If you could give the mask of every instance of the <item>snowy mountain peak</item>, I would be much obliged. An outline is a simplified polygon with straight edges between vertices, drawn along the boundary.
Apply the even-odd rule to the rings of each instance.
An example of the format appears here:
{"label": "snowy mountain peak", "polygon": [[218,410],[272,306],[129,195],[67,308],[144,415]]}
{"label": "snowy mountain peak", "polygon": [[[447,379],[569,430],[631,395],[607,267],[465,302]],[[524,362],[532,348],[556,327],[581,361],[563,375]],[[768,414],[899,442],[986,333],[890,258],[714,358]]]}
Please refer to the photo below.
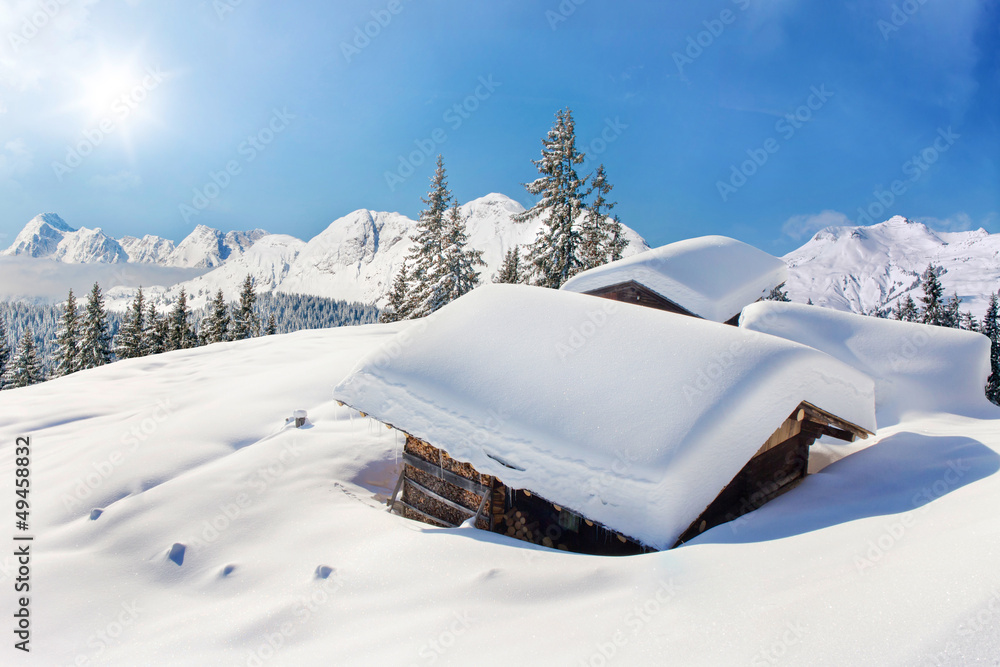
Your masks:
{"label": "snowy mountain peak", "polygon": [[28,223],[28,226],[45,224],[59,231],[68,232],[77,231],[68,225],[57,213],[44,213],[36,216]]}
{"label": "snowy mountain peak", "polygon": [[92,229],[82,228],[78,230],[71,227],[59,216],[53,212],[35,216],[16,237],[13,244],[1,254],[11,256],[22,256],[51,259],[68,263],[114,263],[128,261],[128,255],[117,241],[105,235],[100,228]]}
{"label": "snowy mountain peak", "polygon": [[167,259],[168,265],[197,268],[210,268],[218,266],[234,254],[242,254],[257,240],[267,235],[266,231],[259,229],[247,231],[231,231],[225,234],[218,230],[202,225],[197,225],[192,232],[179,243]]}
{"label": "snowy mountain peak", "polygon": [[909,293],[916,301],[920,291],[920,276],[929,264],[943,267],[946,273],[942,280],[947,295],[955,293],[963,300],[962,310],[970,310],[978,317],[984,313],[987,296],[1000,286],[1000,234],[991,234],[981,229],[974,232],[936,232],[923,223],[910,220],[902,216],[894,216],[883,222],[868,226],[829,227],[819,231],[807,244],[783,257],[789,267],[788,292],[793,301],[805,302],[809,299],[816,304],[841,310],[865,313],[894,306],[897,300]]}

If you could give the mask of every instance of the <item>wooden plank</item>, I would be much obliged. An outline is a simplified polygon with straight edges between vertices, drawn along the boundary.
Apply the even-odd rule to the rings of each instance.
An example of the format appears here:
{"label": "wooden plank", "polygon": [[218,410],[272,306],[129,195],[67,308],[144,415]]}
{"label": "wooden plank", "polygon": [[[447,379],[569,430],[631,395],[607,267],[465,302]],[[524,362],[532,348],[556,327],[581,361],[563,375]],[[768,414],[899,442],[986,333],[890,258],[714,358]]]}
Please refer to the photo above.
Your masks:
{"label": "wooden plank", "polygon": [[428,520],[451,528],[457,527],[456,525],[429,514],[421,510],[416,508],[402,500],[398,500],[397,503],[414,512]]}
{"label": "wooden plank", "polygon": [[430,475],[471,492],[477,495],[481,495],[489,491],[489,487],[465,478],[427,462],[420,458],[412,455],[404,451],[402,457],[404,462]]}
{"label": "wooden plank", "polygon": [[393,511],[396,500],[402,486],[405,475],[405,466],[404,470],[400,472],[400,474],[392,494],[388,503],[389,509],[389,513]]}
{"label": "wooden plank", "polygon": [[406,484],[434,500],[463,513],[472,516],[476,514],[473,510],[440,495],[409,478],[405,478],[405,484]]}
{"label": "wooden plank", "polygon": [[805,411],[807,416],[818,422],[823,422],[853,434],[860,439],[867,439],[868,436],[875,434],[859,426],[838,417],[804,400],[799,407]]}

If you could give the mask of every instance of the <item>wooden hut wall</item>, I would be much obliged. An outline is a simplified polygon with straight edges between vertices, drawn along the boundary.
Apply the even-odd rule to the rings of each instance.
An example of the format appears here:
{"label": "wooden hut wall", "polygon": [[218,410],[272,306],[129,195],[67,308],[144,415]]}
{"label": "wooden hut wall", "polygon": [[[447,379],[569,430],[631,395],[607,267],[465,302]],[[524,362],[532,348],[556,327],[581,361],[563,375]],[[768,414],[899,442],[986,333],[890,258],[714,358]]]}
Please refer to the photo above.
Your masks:
{"label": "wooden hut wall", "polygon": [[[601,288],[587,292],[587,294],[622,302],[631,303],[693,317],[700,317],[672,301],[660,295],[641,284],[634,281],[622,283]],[[738,326],[740,313],[738,313],[724,323],[734,326]]]}
{"label": "wooden hut wall", "polygon": [[852,442],[855,437],[866,438],[869,433],[804,401],[780,426],[716,498],[679,538],[678,545],[715,526],[734,520],[792,489],[807,475],[809,449],[816,439],[825,435]]}
{"label": "wooden hut wall", "polygon": [[622,302],[631,303],[675,313],[696,317],[697,316],[681,306],[665,298],[641,284],[634,281],[627,282],[600,288],[587,292],[588,294]]}

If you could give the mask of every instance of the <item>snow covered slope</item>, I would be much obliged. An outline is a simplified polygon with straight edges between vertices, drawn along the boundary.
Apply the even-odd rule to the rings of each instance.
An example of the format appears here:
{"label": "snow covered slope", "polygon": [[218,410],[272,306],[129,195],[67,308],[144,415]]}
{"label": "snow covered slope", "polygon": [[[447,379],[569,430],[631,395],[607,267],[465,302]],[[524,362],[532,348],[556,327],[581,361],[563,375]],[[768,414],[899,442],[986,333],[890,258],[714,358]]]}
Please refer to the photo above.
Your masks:
{"label": "snow covered slope", "polygon": [[118,241],[127,254],[130,262],[136,263],[159,264],[167,264],[166,260],[175,249],[173,241],[158,236],[146,234],[141,239],[131,236],[124,236]]}
{"label": "snow covered slope", "polygon": [[[913,417],[878,434],[870,447],[831,465],[784,496],[731,524],[718,526],[677,550],[632,557],[605,558],[553,551],[473,529],[439,530],[387,514],[377,498],[390,493],[402,444],[387,429],[335,404],[330,389],[363,357],[412,323],[302,332],[210,346],[123,362],[0,395],[0,484],[12,504],[15,435],[32,437],[32,665],[299,665],[831,665],[994,664],[1000,652],[1000,526],[994,509],[1000,505],[1000,420],[941,415]],[[16,559],[8,549],[0,557],[0,613],[11,620]],[[309,427],[292,430],[284,421],[300,408],[309,411]]]}
{"label": "snow covered slope", "polygon": [[184,267],[216,267],[232,256],[242,254],[259,239],[268,235],[266,231],[259,229],[248,231],[232,231],[225,233],[199,224],[186,238],[181,241],[165,260],[166,265]]}
{"label": "snow covered slope", "polygon": [[935,232],[923,224],[895,216],[886,221],[872,226],[832,227],[819,231],[807,244],[783,257],[789,266],[788,293],[793,301],[806,303],[810,298],[815,305],[862,313],[895,304],[896,300],[910,292],[916,301],[921,293],[917,280],[929,263],[947,270],[940,279],[949,298],[955,291],[963,300],[962,310],[968,310],[981,319],[990,294],[1000,289],[1000,234],[990,234],[984,230],[951,233]]}

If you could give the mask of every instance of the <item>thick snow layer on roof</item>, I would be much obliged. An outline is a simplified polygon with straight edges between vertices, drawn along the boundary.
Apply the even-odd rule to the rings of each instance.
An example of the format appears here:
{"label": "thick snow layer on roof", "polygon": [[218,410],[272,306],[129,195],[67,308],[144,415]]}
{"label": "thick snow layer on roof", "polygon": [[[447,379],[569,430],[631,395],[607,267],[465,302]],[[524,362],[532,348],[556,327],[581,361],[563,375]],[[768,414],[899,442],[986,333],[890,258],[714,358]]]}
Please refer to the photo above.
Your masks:
{"label": "thick snow layer on roof", "polygon": [[583,295],[526,286],[488,285],[476,290],[407,329],[366,358],[333,390],[336,399],[439,447],[513,487],[527,489],[656,548],[669,548],[803,399],[872,431],[874,428],[873,382],[862,373],[816,350],[776,338],[694,318]]}
{"label": "thick snow layer on roof", "polygon": [[791,303],[761,302],[744,309],[740,323],[741,328],[767,333],[810,346],[827,353],[869,375],[875,382],[877,415],[880,428],[896,423],[907,413],[939,412],[996,417],[998,410],[985,399],[984,388],[989,372],[989,341],[985,336],[967,331],[845,313],[826,308]]}
{"label": "thick snow layer on roof", "polygon": [[700,317],[719,322],[724,322],[739,314],[743,307],[756,301],[787,279],[787,269],[783,261],[745,243],[724,236],[706,236],[677,242],[580,273],[568,281],[562,289],[575,292],[586,292],[630,281],[639,283]]}

